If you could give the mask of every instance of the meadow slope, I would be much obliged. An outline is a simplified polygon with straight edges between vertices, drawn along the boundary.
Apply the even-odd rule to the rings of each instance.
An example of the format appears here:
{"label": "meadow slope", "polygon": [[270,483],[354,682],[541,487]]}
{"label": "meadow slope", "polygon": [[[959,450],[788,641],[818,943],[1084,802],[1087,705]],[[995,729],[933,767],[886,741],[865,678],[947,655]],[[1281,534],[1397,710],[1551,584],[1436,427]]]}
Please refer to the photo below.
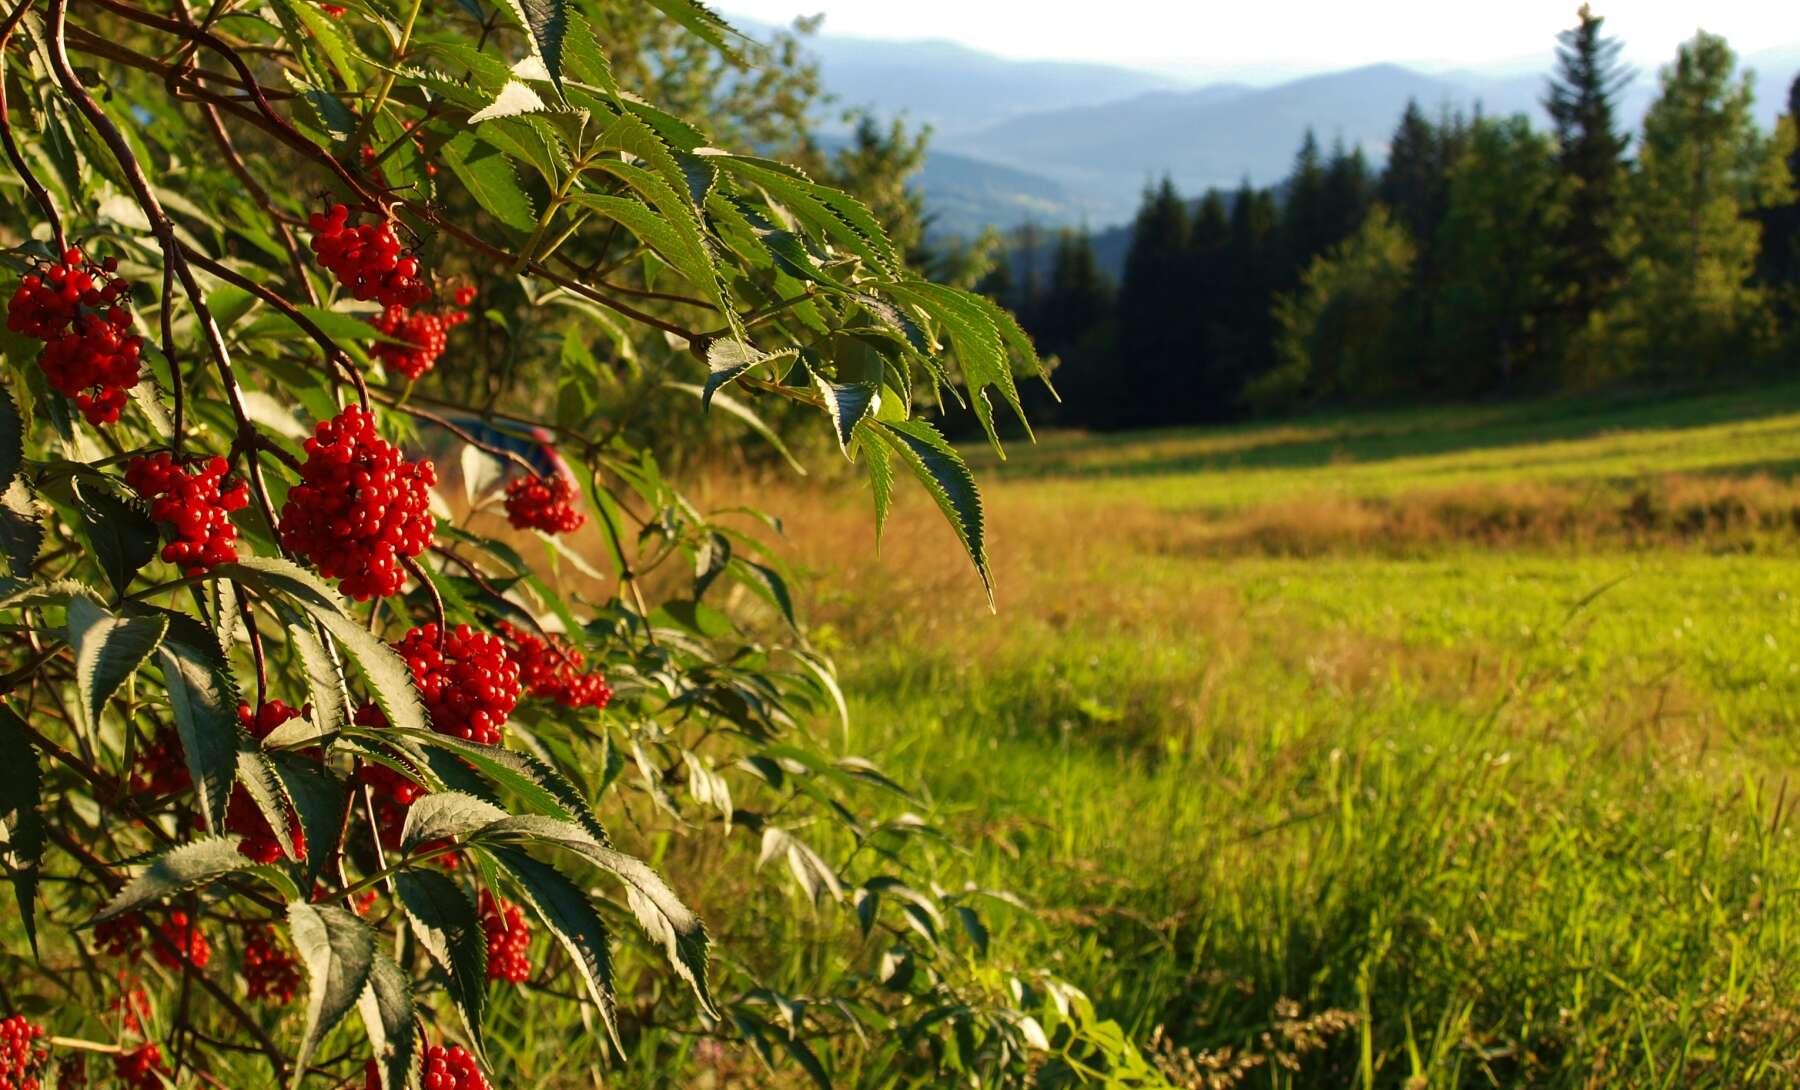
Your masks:
{"label": "meadow slope", "polygon": [[[1800,705],[1800,487],[1800,387],[1670,401],[1537,404],[1325,419],[1275,426],[1106,438],[1056,436],[982,465],[1000,604],[992,615],[949,532],[922,496],[899,505],[877,552],[868,508],[799,486],[758,481],[756,502],[785,517],[821,643],[837,655],[856,722],[852,746],[927,793],[934,818],[975,849],[945,865],[948,878],[1013,891],[1035,910],[1002,912],[993,956],[1053,963],[1194,1087],[1791,1086],[1800,1080],[1800,917],[1792,814]],[[741,495],[742,481],[710,486],[720,505]]]}

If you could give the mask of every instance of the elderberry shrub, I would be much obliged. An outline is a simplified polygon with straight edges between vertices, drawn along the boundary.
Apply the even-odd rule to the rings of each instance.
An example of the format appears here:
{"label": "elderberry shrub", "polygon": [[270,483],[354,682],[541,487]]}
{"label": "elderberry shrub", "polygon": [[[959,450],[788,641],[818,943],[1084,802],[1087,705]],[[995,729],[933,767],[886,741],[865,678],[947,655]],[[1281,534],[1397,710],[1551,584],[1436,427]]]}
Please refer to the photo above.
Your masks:
{"label": "elderberry shrub", "polygon": [[586,516],[575,507],[577,496],[574,487],[567,477],[559,473],[547,476],[517,478],[508,484],[504,504],[509,522],[517,529],[533,529],[552,534],[573,532],[586,522]]}

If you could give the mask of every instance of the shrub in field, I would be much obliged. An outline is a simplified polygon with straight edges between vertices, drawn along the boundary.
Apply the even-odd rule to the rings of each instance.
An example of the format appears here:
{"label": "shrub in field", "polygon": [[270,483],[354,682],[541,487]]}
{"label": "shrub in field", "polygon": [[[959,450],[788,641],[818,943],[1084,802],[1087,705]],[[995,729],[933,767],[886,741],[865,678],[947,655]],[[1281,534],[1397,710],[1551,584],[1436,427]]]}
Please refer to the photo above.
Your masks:
{"label": "shrub in field", "polygon": [[[695,1041],[724,1042],[809,1078],[893,1085],[1158,1078],[1118,1030],[1047,972],[988,961],[987,894],[933,884],[913,845],[938,834],[911,812],[882,813],[867,795],[905,798],[903,788],[807,729],[845,711],[829,662],[807,643],[780,566],[740,512],[705,513],[667,484],[654,458],[623,439],[633,406],[608,397],[614,368],[663,374],[654,389],[756,425],[758,401],[804,407],[867,474],[879,521],[903,469],[926,488],[988,582],[980,499],[962,459],[912,408],[930,395],[965,397],[988,432],[1039,364],[1011,317],[981,298],[916,277],[864,205],[783,163],[715,148],[702,130],[618,84],[593,30],[605,7],[562,0],[445,4],[284,0],[23,0],[0,7],[0,126],[9,192],[0,220],[8,306],[0,403],[0,671],[0,823],[16,908],[0,977],[0,1081],[7,1085],[473,1087],[546,1082],[524,1063],[530,1008],[583,1006],[577,1023],[619,1067],[692,1062]],[[813,945],[780,971],[757,943],[768,920],[726,919],[751,948],[722,959],[683,891],[765,862],[799,893],[777,911],[816,912]],[[459,403],[440,380],[472,366],[458,344],[477,325],[488,349],[556,363],[556,384]],[[656,18],[727,55],[738,40],[690,0],[655,0]],[[463,490],[447,498],[428,450],[448,450]],[[717,849],[731,832],[760,845],[759,861]],[[743,895],[726,910],[772,912],[773,897]]]}

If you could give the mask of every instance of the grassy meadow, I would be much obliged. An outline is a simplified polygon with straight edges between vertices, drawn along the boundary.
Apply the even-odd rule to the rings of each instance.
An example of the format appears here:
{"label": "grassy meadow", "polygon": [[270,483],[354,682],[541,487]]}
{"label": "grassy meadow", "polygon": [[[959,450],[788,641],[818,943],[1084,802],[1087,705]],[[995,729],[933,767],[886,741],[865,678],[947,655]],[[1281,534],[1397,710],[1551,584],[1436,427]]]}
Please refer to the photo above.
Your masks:
{"label": "grassy meadow", "polygon": [[[1161,1056],[1177,1082],[1194,1087],[1732,1087],[1800,1084],[1800,849],[1794,835],[1800,738],[1800,386],[1678,400],[1529,404],[1331,418],[1269,426],[1100,438],[1056,434],[976,467],[985,486],[999,607],[993,615],[947,528],[922,494],[904,497],[877,552],[869,507],[802,484],[756,482],[755,502],[783,517],[818,641],[837,658],[856,724],[850,746],[925,793],[932,818],[973,851],[944,859],[941,880],[1013,891],[1036,911],[1001,911],[992,956],[1049,963]],[[701,490],[723,506],[747,491],[738,480]]]}

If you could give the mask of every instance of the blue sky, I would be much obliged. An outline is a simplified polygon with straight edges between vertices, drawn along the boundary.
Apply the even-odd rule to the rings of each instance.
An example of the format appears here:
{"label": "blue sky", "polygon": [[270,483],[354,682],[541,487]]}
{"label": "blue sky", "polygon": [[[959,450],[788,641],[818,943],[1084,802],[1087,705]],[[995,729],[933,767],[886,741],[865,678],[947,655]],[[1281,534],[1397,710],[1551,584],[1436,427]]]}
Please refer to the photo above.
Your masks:
{"label": "blue sky", "polygon": [[[1447,66],[1486,65],[1546,56],[1556,30],[1575,21],[1576,0],[1290,0],[1280,3],[1234,0],[872,0],[724,0],[727,12],[772,22],[785,22],[797,15],[824,12],[828,33],[888,38],[948,38],[1006,56],[1092,60],[1204,74],[1244,70],[1305,71],[1391,60]],[[1659,64],[1701,25],[1728,38],[1740,53],[1800,43],[1800,8],[1791,0],[1710,0],[1703,4],[1673,0],[1623,0],[1595,5],[1636,63]]]}

